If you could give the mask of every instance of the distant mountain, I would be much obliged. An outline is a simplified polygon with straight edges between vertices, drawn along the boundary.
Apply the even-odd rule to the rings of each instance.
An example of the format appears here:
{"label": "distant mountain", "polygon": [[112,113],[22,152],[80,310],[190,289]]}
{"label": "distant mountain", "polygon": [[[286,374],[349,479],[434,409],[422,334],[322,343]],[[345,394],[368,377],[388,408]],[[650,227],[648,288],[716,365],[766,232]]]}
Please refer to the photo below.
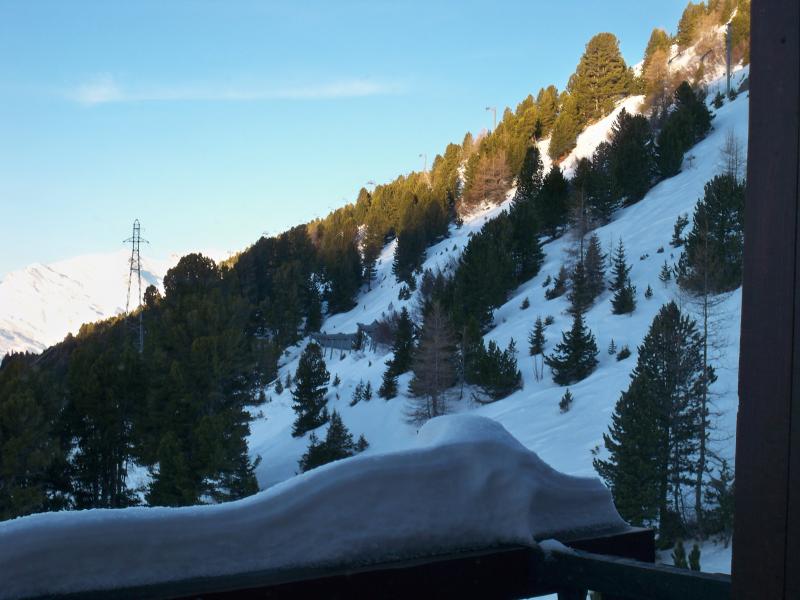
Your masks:
{"label": "distant mountain", "polygon": [[[11,272],[0,281],[0,357],[12,351],[40,351],[58,342],[69,333],[76,333],[82,324],[97,321],[124,312],[128,285],[129,251],[121,250],[113,253],[84,255],[48,264],[34,263],[23,269]],[[156,260],[143,257],[143,288],[151,284],[161,287],[163,275],[178,261],[178,255],[165,260]]]}

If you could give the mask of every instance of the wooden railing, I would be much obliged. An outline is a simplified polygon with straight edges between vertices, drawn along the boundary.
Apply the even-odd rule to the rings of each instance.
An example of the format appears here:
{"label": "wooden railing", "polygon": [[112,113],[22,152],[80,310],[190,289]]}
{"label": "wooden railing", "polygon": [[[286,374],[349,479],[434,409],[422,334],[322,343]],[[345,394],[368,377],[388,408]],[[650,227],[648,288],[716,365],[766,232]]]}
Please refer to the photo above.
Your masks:
{"label": "wooden railing", "polygon": [[337,599],[466,598],[519,599],[557,593],[560,600],[586,599],[587,590],[603,593],[603,599],[702,600],[722,600],[730,597],[730,578],[725,575],[700,573],[653,563],[655,554],[653,530],[632,528],[628,530],[576,538],[561,535],[563,546],[499,547],[368,565],[255,572],[171,582],[135,588],[97,591],[59,598],[109,599],[114,600],[183,598],[187,599],[224,600],[243,598],[298,599],[316,598]]}

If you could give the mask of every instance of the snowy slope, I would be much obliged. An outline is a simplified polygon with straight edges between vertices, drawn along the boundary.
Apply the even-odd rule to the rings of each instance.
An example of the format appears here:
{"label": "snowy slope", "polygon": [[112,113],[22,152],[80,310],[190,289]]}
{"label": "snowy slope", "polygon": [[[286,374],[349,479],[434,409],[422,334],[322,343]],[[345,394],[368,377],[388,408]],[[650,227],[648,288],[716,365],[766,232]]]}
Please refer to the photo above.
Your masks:
{"label": "snowy slope", "polygon": [[[468,399],[452,402],[454,412],[470,411],[497,420],[525,445],[562,472],[581,476],[593,476],[592,450],[602,445],[602,435],[607,429],[611,413],[621,391],[627,387],[636,358],[636,351],[660,306],[674,299],[689,311],[693,310],[672,281],[666,287],[657,278],[664,261],[676,263],[680,253],[668,245],[677,215],[691,213],[707,181],[720,170],[720,150],[731,130],[746,148],[749,99],[742,93],[736,101],[726,103],[715,115],[711,134],[688,152],[682,173],[655,186],[637,205],[618,211],[611,223],[597,230],[606,250],[622,238],[633,269],[630,277],[637,288],[637,310],[630,316],[611,315],[610,292],[604,293],[585,317],[596,337],[600,351],[598,369],[589,377],[570,388],[576,400],[571,411],[561,415],[557,405],[565,389],[554,384],[548,372],[542,382],[535,381],[531,359],[527,355],[527,336],[537,315],[554,317],[555,322],[547,330],[547,353],[560,339],[560,332],[570,327],[566,297],[547,302],[542,284],[547,275],[555,276],[572,241],[568,236],[545,245],[546,260],[538,276],[518,288],[494,314],[495,326],[486,337],[505,346],[512,337],[517,341],[524,389],[491,405],[476,405]],[[360,380],[370,381],[374,391],[380,386],[385,361],[392,357],[380,351],[326,355],[328,370],[341,378],[341,385],[329,389],[329,408],[337,410],[355,437],[363,433],[371,444],[367,454],[404,446],[414,435],[414,428],[405,422],[405,395],[410,375],[400,377],[401,396],[388,402],[376,397],[350,408],[351,393]],[[252,454],[264,458],[257,471],[260,486],[267,487],[292,476],[309,440],[291,438],[292,408],[289,390],[278,395],[270,388],[271,403],[264,406],[251,426],[250,446]],[[715,449],[723,458],[733,459],[737,394],[736,390],[741,292],[736,291],[724,301],[720,325],[723,329],[720,354],[714,362],[719,378],[713,387],[716,416]],[[354,310],[326,318],[322,329],[329,332],[355,332],[357,322],[366,323],[404,305],[413,308],[414,300],[398,301],[399,285],[390,273],[394,243],[383,249],[373,290],[361,294]],[[451,228],[451,237],[429,248],[424,267],[447,270],[449,262],[456,260],[471,234],[506,207],[487,207],[468,218],[461,229]],[[303,343],[288,350],[280,369],[281,378],[294,372]],[[627,343],[634,355],[620,363],[605,351],[613,338],[618,348]],[[655,292],[651,300],[643,297],[648,284]],[[532,304],[528,310],[519,309],[526,296]],[[602,132],[598,129],[589,135],[599,142]],[[747,75],[746,68],[735,75],[737,82]],[[724,552],[715,564],[726,565]]]}
{"label": "snowy slope", "polygon": [[[611,129],[619,114],[623,109],[632,114],[640,114],[644,96],[638,95],[629,97],[617,103],[615,109],[607,116],[587,126],[578,136],[575,147],[559,165],[566,178],[571,178],[578,161],[583,158],[590,158],[599,144],[609,140]],[[545,174],[551,169],[552,162],[548,154],[550,137],[544,139],[537,144],[540,151]]]}
{"label": "snowy slope", "polygon": [[[124,312],[127,298],[130,250],[122,250],[112,253],[83,255],[48,264],[35,263],[20,270],[8,273],[0,282],[0,360],[7,353],[14,351],[29,351],[38,352],[60,341],[69,333],[76,334],[82,324],[105,319]],[[168,269],[176,264],[182,254],[173,253],[166,258],[155,258],[142,253],[142,290],[152,283],[162,290],[162,279]],[[215,250],[202,252],[216,260],[227,254]],[[137,292],[134,286],[132,292],[134,300]]]}
{"label": "snowy slope", "polygon": [[103,589],[244,572],[376,562],[506,544],[531,544],[550,535],[571,533],[575,535],[624,527],[608,491],[598,479],[575,478],[557,472],[511,437],[503,427],[489,419],[464,415],[439,417],[426,423],[406,448],[389,454],[356,457],[330,464],[248,498],[227,504],[181,508],[136,508],[39,514],[0,523],[0,598]]}
{"label": "snowy slope", "polygon": [[[0,357],[11,351],[39,351],[60,341],[68,333],[76,333],[82,324],[108,318],[124,311],[127,293],[130,252],[123,250],[114,253],[85,255],[49,264],[35,263],[21,270],[9,273],[0,283]],[[161,286],[161,277],[176,260],[156,261],[143,257],[143,288],[150,284]]]}

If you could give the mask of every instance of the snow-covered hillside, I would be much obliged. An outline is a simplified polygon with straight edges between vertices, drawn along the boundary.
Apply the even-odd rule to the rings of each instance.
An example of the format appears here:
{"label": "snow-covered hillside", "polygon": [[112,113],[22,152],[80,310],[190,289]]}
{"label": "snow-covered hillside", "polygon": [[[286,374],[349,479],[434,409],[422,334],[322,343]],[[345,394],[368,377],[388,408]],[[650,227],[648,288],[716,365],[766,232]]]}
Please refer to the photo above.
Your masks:
{"label": "snow-covered hillside", "polygon": [[[83,255],[47,264],[35,263],[20,270],[9,272],[0,282],[0,360],[7,353],[14,351],[26,351],[39,352],[60,341],[69,333],[76,334],[82,324],[105,319],[124,312],[128,286],[130,250],[120,250],[116,252]],[[166,258],[156,258],[142,253],[142,289],[153,283],[162,291],[162,278],[170,268],[176,264],[182,254],[172,253]],[[217,261],[228,254],[215,250],[204,252]],[[135,299],[136,287],[131,291]]]}
{"label": "snow-covered hillside", "polygon": [[[49,264],[35,263],[21,270],[9,273],[0,283],[0,357],[11,351],[40,351],[60,341],[69,333],[76,333],[82,324],[108,318],[124,311],[127,292],[130,252],[123,250],[114,253],[85,255]],[[176,259],[154,260],[143,257],[143,287],[150,284],[161,285],[161,279],[168,268],[174,264]]]}
{"label": "snow-covered hillside", "polygon": [[[715,112],[711,134],[688,152],[681,173],[654,186],[642,201],[615,214],[612,222],[596,231],[608,250],[621,238],[633,267],[631,277],[637,289],[637,307],[633,315],[612,316],[609,291],[602,295],[585,317],[601,351],[599,367],[592,375],[570,388],[575,398],[573,408],[566,414],[559,413],[558,402],[566,389],[555,385],[547,372],[543,381],[536,381],[531,360],[527,355],[527,336],[537,315],[554,317],[554,323],[546,329],[548,354],[561,338],[561,331],[570,327],[566,297],[546,301],[542,281],[557,274],[572,240],[568,235],[545,245],[546,260],[539,274],[512,293],[508,301],[494,312],[494,328],[486,335],[504,347],[512,337],[520,351],[518,358],[524,381],[523,389],[494,404],[478,405],[467,399],[452,401],[453,411],[471,411],[498,421],[527,446],[560,471],[574,475],[592,476],[592,451],[602,446],[602,435],[609,425],[610,415],[636,361],[636,351],[660,306],[673,299],[687,310],[694,310],[671,281],[664,286],[658,276],[663,263],[676,263],[680,253],[669,245],[675,220],[680,214],[691,214],[706,182],[720,171],[720,151],[731,132],[746,146],[748,118],[748,96],[744,93]],[[401,396],[389,401],[377,398],[349,406],[353,390],[360,380],[370,381],[375,391],[380,386],[385,361],[392,357],[384,350],[326,355],[328,371],[340,377],[341,385],[329,388],[329,409],[338,411],[354,436],[365,435],[370,444],[367,454],[405,446],[416,430],[404,420],[408,374],[400,377]],[[263,456],[257,474],[262,489],[293,476],[298,471],[297,462],[308,445],[308,439],[291,437],[292,401],[288,389],[279,395],[269,388],[270,401],[251,425],[250,453]],[[715,450],[722,458],[733,459],[737,393],[740,294],[738,290],[725,299],[722,309],[720,352],[714,363],[719,378],[713,387],[715,408]],[[354,309],[325,319],[323,331],[353,333],[358,322],[367,323],[405,305],[413,309],[414,297],[407,301],[398,300],[399,285],[390,272],[395,244],[389,244],[380,256],[376,283],[371,291],[362,292]],[[451,228],[450,237],[429,248],[424,268],[449,270],[474,231],[505,208],[507,202],[501,207],[485,207],[467,219],[461,228]],[[580,152],[590,153],[614,120],[607,118],[596,125],[596,130],[584,132],[585,143],[579,143]],[[280,366],[280,377],[294,372],[304,342],[288,350]],[[619,362],[605,351],[612,339],[618,347],[628,344],[634,355]],[[717,560],[710,568],[723,571],[729,568],[729,553],[714,549]],[[736,72],[737,85],[747,74],[747,68]],[[643,297],[648,285],[652,287],[653,298]],[[526,297],[530,302],[530,309],[519,308]]]}
{"label": "snow-covered hillside", "polygon": [[43,513],[0,523],[0,598],[94,590],[251,571],[278,571],[282,569],[368,563],[507,544],[531,544],[550,535],[582,534],[624,527],[608,491],[598,479],[576,478],[556,472],[518,442],[501,426],[492,420],[469,415],[443,416],[428,422],[403,450],[329,464],[243,500],[220,505],[177,508],[127,508]]}

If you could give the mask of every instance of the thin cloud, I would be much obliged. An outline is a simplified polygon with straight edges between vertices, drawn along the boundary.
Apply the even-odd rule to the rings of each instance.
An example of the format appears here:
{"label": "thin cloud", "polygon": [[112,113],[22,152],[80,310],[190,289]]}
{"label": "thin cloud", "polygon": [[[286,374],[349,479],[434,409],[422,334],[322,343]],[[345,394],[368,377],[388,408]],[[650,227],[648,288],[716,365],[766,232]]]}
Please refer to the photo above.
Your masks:
{"label": "thin cloud", "polygon": [[405,86],[399,82],[385,81],[376,81],[369,79],[346,79],[323,83],[288,87],[232,86],[228,84],[208,85],[129,87],[122,86],[111,75],[102,75],[90,81],[80,85],[67,93],[67,97],[74,101],[87,106],[114,103],[191,101],[246,101],[281,100],[316,100],[337,99],[399,94],[405,92]]}

